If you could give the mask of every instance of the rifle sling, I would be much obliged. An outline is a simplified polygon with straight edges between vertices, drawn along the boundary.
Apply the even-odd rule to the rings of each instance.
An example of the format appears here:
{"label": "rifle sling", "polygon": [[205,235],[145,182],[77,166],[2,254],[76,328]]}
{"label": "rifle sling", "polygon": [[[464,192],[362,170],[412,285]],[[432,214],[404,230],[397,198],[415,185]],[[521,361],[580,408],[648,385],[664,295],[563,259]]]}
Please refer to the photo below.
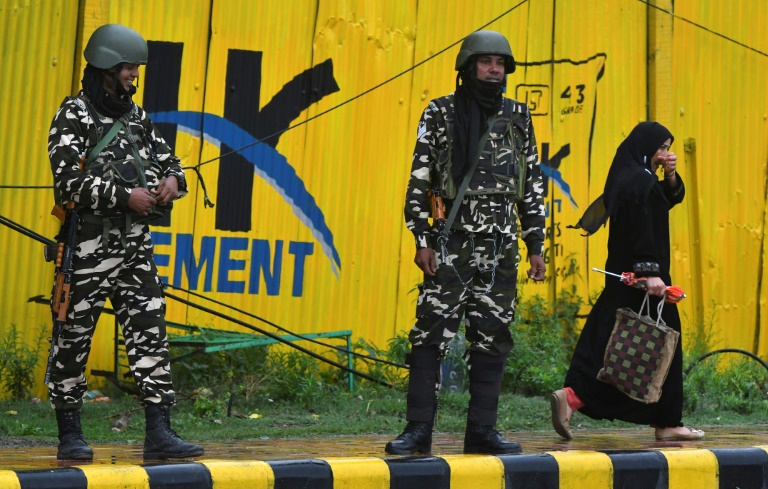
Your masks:
{"label": "rifle sling", "polygon": [[478,152],[470,168],[467,172],[458,189],[455,197],[452,203],[450,212],[447,218],[443,229],[445,233],[449,233],[452,225],[455,219],[462,201],[463,196],[467,189],[474,172],[478,165],[480,157],[491,132],[498,114],[494,113],[489,116],[487,121],[488,125],[487,129],[480,139]]}
{"label": "rifle sling", "polygon": [[98,156],[103,149],[112,141],[116,135],[124,126],[122,119],[117,119],[105,136],[101,138],[88,154],[85,164],[85,168],[88,168]]}

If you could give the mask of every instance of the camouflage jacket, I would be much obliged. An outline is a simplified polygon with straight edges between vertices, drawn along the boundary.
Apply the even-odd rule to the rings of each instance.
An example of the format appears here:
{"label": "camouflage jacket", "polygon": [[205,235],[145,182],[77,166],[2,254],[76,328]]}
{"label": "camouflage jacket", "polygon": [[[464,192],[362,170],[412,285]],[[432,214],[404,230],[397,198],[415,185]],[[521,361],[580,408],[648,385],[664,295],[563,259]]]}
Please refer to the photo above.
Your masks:
{"label": "camouflage jacket", "polygon": [[[526,110],[524,133],[526,137],[522,150],[527,167],[525,177],[522,200],[516,204],[513,195],[500,193],[485,194],[472,186],[476,183],[473,177],[451,229],[477,233],[490,233],[497,230],[516,239],[520,228],[529,254],[541,255],[542,251],[545,227],[542,174],[540,170],[535,135],[529,112]],[[441,167],[443,159],[438,157],[449,144],[445,119],[445,111],[433,100],[424,111],[418,126],[418,134],[413,157],[411,174],[407,190],[404,213],[407,227],[415,236],[417,249],[429,247],[432,230],[429,221],[431,213],[428,191],[433,188],[435,175],[445,175],[446,171]],[[497,165],[498,154],[513,145],[508,134],[500,134],[492,132],[483,150],[478,166],[488,168]],[[446,200],[446,214],[450,211],[451,202]],[[453,94],[447,97],[452,108]],[[500,109],[497,117],[502,118],[504,109]]]}
{"label": "camouflage jacket", "polygon": [[[83,99],[77,100],[73,97],[65,100],[56,113],[51,124],[48,139],[48,150],[55,186],[60,194],[63,203],[74,201],[80,210],[102,216],[118,216],[129,212],[127,205],[131,190],[142,185],[132,162],[134,158],[127,130],[136,142],[143,169],[147,188],[151,190],[157,188],[161,179],[175,175],[179,181],[180,197],[187,193],[183,172],[179,161],[153,124],[144,110],[136,104],[127,116],[127,124],[100,153],[86,171],[80,169],[80,156],[90,151],[108,131],[116,120],[99,114],[100,125],[95,123]],[[134,172],[133,182],[127,182],[115,177],[114,170],[121,172],[120,163],[130,163],[129,170]]]}

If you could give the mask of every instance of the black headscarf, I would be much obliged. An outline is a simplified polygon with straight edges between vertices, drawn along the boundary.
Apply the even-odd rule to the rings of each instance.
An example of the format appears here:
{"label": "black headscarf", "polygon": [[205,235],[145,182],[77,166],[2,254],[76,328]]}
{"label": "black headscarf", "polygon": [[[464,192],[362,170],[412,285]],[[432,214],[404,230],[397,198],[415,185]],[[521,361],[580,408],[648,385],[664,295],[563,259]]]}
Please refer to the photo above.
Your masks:
{"label": "black headscarf", "polygon": [[[123,86],[117,79],[117,74],[97,68],[89,64],[87,64],[84,70],[84,75],[82,81],[83,90],[85,94],[95,106],[98,112],[106,116],[113,118],[118,118],[131,111],[133,107],[133,103],[130,97],[137,91],[134,86],[130,86],[130,91],[126,91]],[[110,95],[104,88],[104,76],[110,76],[112,79],[112,88],[116,91],[117,96]],[[118,64],[116,67],[118,74],[122,66]]]}
{"label": "black headscarf", "polygon": [[[451,172],[454,182],[459,182],[471,164],[477,156],[479,150],[478,146],[480,138],[487,128],[487,119],[490,114],[498,111],[501,105],[504,82],[495,82],[481,81],[477,79],[475,57],[471,57],[468,63],[469,67],[457,75],[457,86],[454,97],[454,109],[455,119],[453,140],[454,144]],[[459,79],[463,81],[459,86]]]}
{"label": "black headscarf", "polygon": [[589,206],[577,224],[568,228],[585,229],[587,237],[595,232],[625,204],[645,200],[659,179],[651,170],[651,159],[667,139],[674,140],[673,136],[667,128],[657,122],[646,121],[638,124],[618,147],[607,176],[603,194]]}

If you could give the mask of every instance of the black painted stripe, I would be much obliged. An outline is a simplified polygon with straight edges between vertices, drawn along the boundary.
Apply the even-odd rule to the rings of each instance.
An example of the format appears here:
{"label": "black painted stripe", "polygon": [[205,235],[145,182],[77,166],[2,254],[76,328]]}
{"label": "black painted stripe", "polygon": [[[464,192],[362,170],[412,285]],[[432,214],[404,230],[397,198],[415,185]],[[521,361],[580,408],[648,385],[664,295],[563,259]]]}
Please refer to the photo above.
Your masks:
{"label": "black painted stripe", "polygon": [[766,489],[768,485],[768,454],[765,450],[757,448],[740,448],[738,449],[714,449],[710,450],[717,457],[719,468],[719,488],[756,489]]}
{"label": "black painted stripe", "polygon": [[667,489],[669,484],[669,477],[667,460],[660,452],[652,451],[634,451],[632,452],[608,453],[612,463],[614,472],[614,489]]}
{"label": "black painted stripe", "polygon": [[201,464],[195,463],[170,463],[172,464],[154,465],[148,465],[144,466],[149,478],[149,484],[151,489],[184,489],[188,488],[203,489],[209,489],[213,487],[213,482],[208,468]]}
{"label": "black painted stripe", "polygon": [[[228,53],[224,109],[224,117],[270,147],[276,148],[280,137],[279,132],[286,130],[304,111],[327,95],[339,91],[339,87],[334,78],[332,60],[327,60],[300,73],[282,87],[262,109],[260,99],[260,91],[262,80],[262,52],[230,49]],[[252,201],[254,178],[254,166],[238,153],[221,157],[217,187],[216,229],[228,231],[251,231]],[[221,155],[241,148],[231,148],[222,143]]]}
{"label": "black painted stripe", "polygon": [[268,462],[272,469],[275,477],[274,489],[333,489],[333,476],[332,471],[328,463],[320,460],[299,460],[297,461],[284,461]]}
{"label": "black painted stripe", "polygon": [[308,108],[326,96],[339,91],[340,89],[333,75],[333,61],[329,59],[299,74],[283,86],[279,92],[261,109],[259,116],[260,122],[259,126],[254,128],[254,135],[270,146],[276,148],[281,134],[267,138],[277,132],[285,130]]}
{"label": "black painted stripe", "polygon": [[557,462],[551,455],[545,454],[539,454],[535,455],[503,455],[499,456],[504,466],[505,489],[558,489],[559,485],[559,467]]}
{"label": "black painted stripe", "polygon": [[88,489],[87,480],[82,471],[76,468],[62,468],[58,469],[44,470],[22,471],[17,472],[19,482],[22,489]]}
{"label": "black painted stripe", "polygon": [[[262,52],[230,49],[228,54],[224,103],[224,117],[231,122],[253,135],[259,124],[260,96],[262,73]],[[217,186],[216,229],[228,231],[250,231],[251,227],[253,186],[255,176],[254,166],[240,154],[236,153],[221,157]],[[222,142],[220,150],[222,155],[241,148],[231,148]]]}
{"label": "black painted stripe", "polygon": [[390,489],[450,489],[450,465],[443,459],[431,457],[405,457],[397,458],[385,459],[390,471]]}
{"label": "black painted stripe", "polygon": [[[147,41],[149,54],[145,77],[145,89],[143,101],[143,108],[148,112],[174,111],[179,109],[178,105],[182,58],[184,44],[180,43],[156,41]],[[171,149],[176,148],[176,142],[177,128],[175,124],[163,123],[157,123],[156,127]],[[167,213],[152,223],[153,226],[170,226],[171,213]]]}

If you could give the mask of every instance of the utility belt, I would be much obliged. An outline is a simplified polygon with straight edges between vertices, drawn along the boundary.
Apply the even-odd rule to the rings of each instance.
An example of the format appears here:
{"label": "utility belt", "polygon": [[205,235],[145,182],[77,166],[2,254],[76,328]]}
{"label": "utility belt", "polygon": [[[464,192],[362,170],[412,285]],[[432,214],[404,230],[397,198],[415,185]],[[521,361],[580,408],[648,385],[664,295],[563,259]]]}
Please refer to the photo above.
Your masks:
{"label": "utility belt", "polygon": [[103,216],[82,212],[79,215],[83,226],[99,226],[102,230],[102,249],[107,252],[109,234],[112,229],[119,229],[124,231],[120,233],[120,240],[123,247],[127,246],[126,237],[134,224],[146,224],[150,221],[157,219],[165,215],[165,209],[161,206],[156,206],[151,209],[147,216],[129,213],[113,216]]}

